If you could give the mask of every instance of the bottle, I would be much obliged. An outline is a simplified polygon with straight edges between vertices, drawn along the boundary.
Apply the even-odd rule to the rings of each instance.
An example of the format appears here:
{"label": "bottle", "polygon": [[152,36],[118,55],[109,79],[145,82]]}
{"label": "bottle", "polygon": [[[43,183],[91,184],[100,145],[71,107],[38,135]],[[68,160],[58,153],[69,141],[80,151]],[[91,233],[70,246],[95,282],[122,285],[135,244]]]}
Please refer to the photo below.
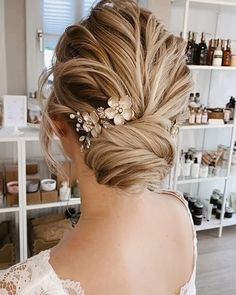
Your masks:
{"label": "bottle", "polygon": [[221,66],[222,64],[223,56],[223,52],[221,48],[221,44],[219,38],[217,41],[217,47],[214,52],[213,58],[213,62],[212,65],[215,66]]}
{"label": "bottle", "polygon": [[201,124],[202,122],[202,113],[201,108],[199,108],[196,115],[196,124]]}
{"label": "bottle", "polygon": [[227,40],[227,44],[226,48],[223,52],[223,61],[222,65],[225,66],[231,66],[231,59],[232,55],[231,50],[231,40]]}
{"label": "bottle", "polygon": [[213,61],[213,58],[214,52],[216,48],[216,41],[217,40],[214,39],[210,40],[209,45],[207,59],[207,65],[212,65]]}
{"label": "bottle", "polygon": [[61,188],[59,190],[59,197],[60,201],[64,201],[69,200],[69,199],[71,195],[71,190],[69,186],[69,183],[67,181],[63,181],[61,184]]}
{"label": "bottle", "polygon": [[188,153],[186,153],[185,156],[185,162],[183,164],[183,176],[186,177],[190,177],[191,173],[191,169],[192,163],[189,158]]}
{"label": "bottle", "polygon": [[196,113],[195,115],[195,111],[192,107],[190,114],[189,120],[189,124],[193,125],[194,123],[195,125]]}
{"label": "bottle", "polygon": [[200,168],[200,164],[198,163],[198,159],[196,158],[195,157],[194,162],[191,167],[191,177],[194,178],[198,178],[199,176]]}
{"label": "bottle", "polygon": [[194,52],[194,46],[191,39],[191,32],[189,32],[188,37],[188,41],[186,51],[186,62],[188,65],[192,65],[193,64]]}
{"label": "bottle", "polygon": [[204,108],[202,114],[202,116],[201,121],[202,119],[201,123],[203,124],[207,124],[208,122],[208,112],[206,108]]}
{"label": "bottle", "polygon": [[195,108],[196,107],[194,93],[190,93],[189,104],[190,108]]}
{"label": "bottle", "polygon": [[208,54],[207,46],[205,40],[205,33],[202,33],[201,38],[201,43],[199,43],[197,53],[197,60],[196,58],[197,65],[206,65],[207,63],[207,52]]}
{"label": "bottle", "polygon": [[235,101],[235,98],[231,96],[230,99],[229,103],[226,104],[226,109],[230,109],[231,110],[230,119],[231,120],[235,119],[234,118]]}
{"label": "bottle", "polygon": [[193,32],[192,35],[192,43],[194,47],[194,51],[193,64],[195,64],[196,66],[197,62],[197,58],[198,44],[196,42],[197,37],[197,33],[195,32]]}
{"label": "bottle", "polygon": [[200,108],[201,107],[200,100],[200,93],[196,93],[195,96],[195,104],[196,108]]}

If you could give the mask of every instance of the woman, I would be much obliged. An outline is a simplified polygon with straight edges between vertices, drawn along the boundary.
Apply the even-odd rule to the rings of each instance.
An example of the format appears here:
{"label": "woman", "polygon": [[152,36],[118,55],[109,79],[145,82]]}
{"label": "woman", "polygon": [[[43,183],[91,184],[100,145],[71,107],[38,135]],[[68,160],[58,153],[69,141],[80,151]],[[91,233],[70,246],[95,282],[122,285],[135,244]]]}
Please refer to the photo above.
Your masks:
{"label": "woman", "polygon": [[167,32],[155,17],[132,1],[104,0],[99,2],[88,17],[79,24],[69,27],[62,36],[57,46],[54,63],[51,70],[43,81],[41,91],[45,88],[48,76],[52,73],[54,77],[52,92],[43,116],[42,129],[42,141],[49,163],[55,164],[49,151],[50,143],[54,132],[58,135],[65,152],[77,166],[82,202],[82,213],[78,225],[55,247],[11,268],[0,279],[0,294],[36,294],[139,295],[195,294],[196,240],[190,215],[185,202],[181,196],[173,192],[161,190],[161,182],[168,174],[175,161],[174,133],[186,110],[188,97],[192,85],[190,73],[185,63],[185,42]]}

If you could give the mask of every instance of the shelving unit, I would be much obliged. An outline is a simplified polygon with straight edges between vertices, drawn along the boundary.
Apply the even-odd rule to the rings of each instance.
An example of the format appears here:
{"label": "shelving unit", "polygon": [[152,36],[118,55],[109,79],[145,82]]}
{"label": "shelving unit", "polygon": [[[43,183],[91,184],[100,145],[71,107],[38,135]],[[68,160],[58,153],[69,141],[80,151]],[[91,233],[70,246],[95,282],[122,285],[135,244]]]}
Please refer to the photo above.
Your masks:
{"label": "shelving unit", "polygon": [[18,170],[19,192],[19,206],[9,207],[0,207],[0,214],[9,213],[19,213],[19,253],[20,251],[19,260],[24,262],[28,257],[28,248],[27,225],[27,213],[32,210],[41,210],[51,208],[57,208],[71,206],[80,205],[80,198],[72,198],[68,201],[61,201],[49,203],[45,203],[32,205],[27,205],[26,200],[26,153],[27,155],[26,147],[27,143],[32,142],[39,142],[39,130],[31,127],[27,127],[19,129],[24,132],[22,135],[16,136],[12,128],[6,128],[0,129],[0,143],[15,143],[17,147],[18,163]]}
{"label": "shelving unit", "polygon": [[[198,192],[200,183],[205,183],[217,181],[224,183],[224,198],[222,207],[225,208],[229,186],[232,177],[230,173],[234,142],[236,130],[236,122],[230,122],[229,124],[221,125],[185,125],[180,128],[178,139],[177,162],[174,173],[173,182],[173,189],[178,190],[178,185],[198,185]],[[196,132],[202,129],[203,135],[203,142],[205,142],[206,132],[216,132],[213,130],[221,130],[221,129],[230,131],[230,155],[225,176],[201,178],[194,179],[188,178],[178,178],[178,174],[180,163],[180,156],[184,133],[188,131]],[[183,7],[184,18],[182,31],[185,38],[187,38],[187,34],[189,26],[189,19],[192,7],[210,7],[217,12],[215,34],[217,31],[219,18],[219,12],[225,9],[229,10],[236,6],[236,1],[230,0],[173,0],[171,4]],[[214,66],[208,66],[190,65],[189,67],[193,74],[193,77],[196,84],[199,73],[204,74],[205,71],[210,72],[210,77],[208,86],[208,104],[211,91],[212,83],[212,75],[216,72],[225,72],[230,73],[235,76],[236,67]],[[213,217],[210,221],[203,220],[202,225],[195,227],[197,231],[205,230],[215,228],[219,229],[219,238],[222,234],[223,227],[227,226],[236,225],[236,214],[230,219],[224,219],[224,209],[222,212],[220,220]]]}

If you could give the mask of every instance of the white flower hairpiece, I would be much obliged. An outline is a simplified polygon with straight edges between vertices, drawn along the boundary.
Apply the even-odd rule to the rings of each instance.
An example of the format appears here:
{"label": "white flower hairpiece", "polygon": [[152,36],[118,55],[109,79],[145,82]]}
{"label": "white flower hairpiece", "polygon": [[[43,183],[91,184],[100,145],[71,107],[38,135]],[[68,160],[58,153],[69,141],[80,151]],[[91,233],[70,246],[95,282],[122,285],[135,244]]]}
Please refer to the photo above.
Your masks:
{"label": "white flower hairpiece", "polygon": [[81,151],[84,151],[85,148],[89,149],[91,145],[91,138],[96,138],[102,131],[102,127],[108,129],[106,128],[111,128],[115,125],[122,125],[129,121],[131,121],[134,117],[134,112],[132,109],[132,99],[128,96],[127,96],[120,98],[113,97],[109,98],[108,102],[109,108],[105,109],[100,106],[96,111],[92,111],[91,113],[86,112],[80,113],[81,112],[71,113],[69,116],[71,120],[76,120],[75,128],[76,126],[76,132],[80,132],[83,131],[85,135],[80,136],[79,140],[82,144],[81,147]]}

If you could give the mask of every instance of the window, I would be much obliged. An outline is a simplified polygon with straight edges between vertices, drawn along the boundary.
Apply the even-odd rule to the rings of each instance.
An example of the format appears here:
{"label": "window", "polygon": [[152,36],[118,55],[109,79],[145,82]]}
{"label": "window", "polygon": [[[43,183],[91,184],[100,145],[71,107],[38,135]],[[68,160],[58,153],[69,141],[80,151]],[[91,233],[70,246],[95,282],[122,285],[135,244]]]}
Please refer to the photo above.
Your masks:
{"label": "window", "polygon": [[43,7],[42,11],[43,21],[44,46],[43,55],[44,53],[44,66],[50,67],[55,47],[58,41],[59,37],[64,31],[66,27],[77,22],[82,18],[88,15],[94,1],[95,0],[83,0],[85,1],[77,0],[43,0]]}

